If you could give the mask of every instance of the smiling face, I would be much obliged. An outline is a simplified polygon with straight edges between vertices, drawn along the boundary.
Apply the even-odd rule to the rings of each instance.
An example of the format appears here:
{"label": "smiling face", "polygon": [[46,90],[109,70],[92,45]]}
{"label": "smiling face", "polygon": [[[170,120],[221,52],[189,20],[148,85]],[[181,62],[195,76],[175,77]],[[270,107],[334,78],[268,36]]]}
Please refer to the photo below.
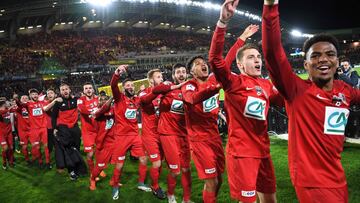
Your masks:
{"label": "smiling face", "polygon": [[65,98],[69,98],[70,96],[71,90],[69,86],[67,85],[64,85],[60,86],[60,92],[61,96]]}
{"label": "smiling face", "polygon": [[175,82],[178,84],[185,82],[187,78],[187,72],[185,67],[179,67],[175,69],[173,73],[173,76],[172,76]]}
{"label": "smiling face", "polygon": [[191,71],[190,71],[194,78],[202,80],[206,80],[208,77],[209,73],[209,69],[207,63],[202,58],[198,58],[194,60],[192,64]]}
{"label": "smiling face", "polygon": [[334,79],[334,75],[339,64],[337,55],[337,51],[335,47],[332,43],[326,42],[317,42],[310,47],[306,55],[306,58],[304,62],[304,66],[306,70],[307,70],[309,74],[309,78],[315,83],[324,85],[328,83]]}
{"label": "smiling face", "polygon": [[242,51],[242,57],[238,60],[237,64],[240,71],[243,74],[254,77],[258,77],[261,76],[262,60],[261,55],[257,49],[250,48]]}
{"label": "smiling face", "polygon": [[84,95],[85,95],[90,98],[91,97],[92,97],[94,93],[94,89],[92,85],[90,84],[85,84],[83,87],[83,91]]}
{"label": "smiling face", "polygon": [[123,85],[123,86],[126,96],[131,97],[135,95],[135,87],[133,81],[126,81]]}

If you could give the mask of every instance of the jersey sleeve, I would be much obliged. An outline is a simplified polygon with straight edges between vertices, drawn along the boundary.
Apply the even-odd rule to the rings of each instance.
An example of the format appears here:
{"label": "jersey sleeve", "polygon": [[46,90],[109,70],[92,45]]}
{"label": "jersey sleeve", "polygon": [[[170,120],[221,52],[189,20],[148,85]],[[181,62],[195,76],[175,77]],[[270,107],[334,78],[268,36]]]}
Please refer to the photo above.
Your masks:
{"label": "jersey sleeve", "polygon": [[85,102],[83,98],[81,96],[78,100],[77,98],[77,107],[80,113],[81,114],[86,115],[90,115],[90,113],[87,109],[85,105]]}
{"label": "jersey sleeve", "polygon": [[122,100],[124,95],[120,92],[118,85],[118,81],[120,77],[119,75],[113,74],[113,76],[110,83],[112,92],[113,93],[113,97],[115,102],[118,102]]}
{"label": "jersey sleeve", "polygon": [[185,102],[191,104],[197,104],[211,97],[219,92],[220,88],[219,88],[214,85],[212,85],[209,87],[200,91],[198,91],[196,86],[192,83],[188,83],[184,85],[181,90],[182,90],[183,97]]}
{"label": "jersey sleeve", "polygon": [[153,88],[152,91],[153,94],[165,94],[170,91],[171,91],[171,84],[167,84],[169,85],[162,83],[161,84]]}
{"label": "jersey sleeve", "polygon": [[297,91],[297,83],[301,79],[296,76],[293,72],[290,64],[287,59],[285,52],[282,46],[281,39],[280,22],[278,9],[278,5],[264,5],[263,11],[262,32],[262,44],[266,67],[273,82],[275,86],[284,97],[286,99],[291,100],[296,95]]}
{"label": "jersey sleeve", "polygon": [[219,81],[221,85],[222,85],[224,89],[228,89],[230,86],[231,82],[230,77],[231,79],[231,64],[234,59],[235,58],[237,49],[243,45],[245,43],[241,40],[236,42],[236,43],[230,50],[225,60],[223,57],[223,53],[225,38],[225,32],[226,32],[225,28],[222,28],[216,27],[211,43],[211,45],[209,53],[209,60],[210,66],[215,75],[217,81]]}

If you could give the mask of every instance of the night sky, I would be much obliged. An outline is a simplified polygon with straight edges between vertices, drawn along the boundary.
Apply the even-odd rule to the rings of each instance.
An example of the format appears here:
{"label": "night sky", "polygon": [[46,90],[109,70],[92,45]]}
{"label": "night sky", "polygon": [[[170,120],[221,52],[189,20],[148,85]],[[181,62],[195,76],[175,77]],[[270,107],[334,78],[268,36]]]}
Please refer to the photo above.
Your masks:
{"label": "night sky", "polygon": [[[279,0],[280,8],[280,18],[292,26],[301,30],[336,29],[355,28],[360,27],[360,1],[358,0],[285,0]],[[258,10],[262,10],[263,0],[241,0],[238,6],[241,10],[241,5],[252,7]],[[213,2],[222,3],[222,0],[212,0]]]}

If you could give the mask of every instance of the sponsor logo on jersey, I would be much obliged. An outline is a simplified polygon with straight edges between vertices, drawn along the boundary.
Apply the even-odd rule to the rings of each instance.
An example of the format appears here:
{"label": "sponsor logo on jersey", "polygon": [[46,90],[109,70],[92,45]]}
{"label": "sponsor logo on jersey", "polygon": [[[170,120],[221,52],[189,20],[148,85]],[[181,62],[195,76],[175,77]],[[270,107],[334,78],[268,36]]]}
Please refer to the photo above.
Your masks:
{"label": "sponsor logo on jersey", "polygon": [[43,115],[42,109],[40,108],[35,108],[31,111],[33,111],[33,116],[39,116]]}
{"label": "sponsor logo on jersey", "polygon": [[246,117],[253,118],[259,120],[266,120],[265,115],[266,101],[265,101],[261,99],[249,96],[248,96],[244,111],[244,116]]}
{"label": "sponsor logo on jersey", "polygon": [[172,113],[183,114],[184,114],[184,108],[183,101],[174,99],[172,102],[170,110]]}
{"label": "sponsor logo on jersey", "polygon": [[241,195],[244,197],[252,197],[256,195],[256,191],[254,190],[250,191],[241,191]]}
{"label": "sponsor logo on jersey", "polygon": [[128,119],[136,119],[136,109],[126,109],[125,113],[125,117]]}
{"label": "sponsor logo on jersey", "polygon": [[349,114],[349,110],[344,108],[332,107],[326,106],[325,113],[324,128],[324,132],[325,134],[334,135],[344,135],[345,129],[345,127],[347,123]]}
{"label": "sponsor logo on jersey", "polygon": [[114,119],[111,118],[106,120],[105,130],[107,130],[111,129],[114,123]]}
{"label": "sponsor logo on jersey", "polygon": [[205,173],[208,174],[212,174],[216,172],[216,168],[211,168],[209,169],[205,169]]}
{"label": "sponsor logo on jersey", "polygon": [[215,109],[219,107],[218,100],[218,94],[215,95],[204,101],[203,102],[203,112],[210,112]]}

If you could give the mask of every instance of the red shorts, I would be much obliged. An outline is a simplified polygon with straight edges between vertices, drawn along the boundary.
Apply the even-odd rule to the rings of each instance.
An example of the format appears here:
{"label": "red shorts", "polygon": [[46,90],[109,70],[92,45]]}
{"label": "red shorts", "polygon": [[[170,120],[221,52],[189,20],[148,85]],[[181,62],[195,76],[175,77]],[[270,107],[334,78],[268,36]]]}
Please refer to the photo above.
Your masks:
{"label": "red shorts", "polygon": [[145,156],[145,152],[144,152],[142,143],[141,138],[140,136],[117,136],[116,140],[115,141],[115,145],[116,147],[114,148],[111,163],[123,163],[125,159],[126,153],[129,149],[131,151],[131,155],[136,157],[140,157]]}
{"label": "red shorts", "polygon": [[20,145],[28,145],[29,138],[30,134],[30,131],[27,131],[19,130],[19,134],[18,132],[20,140]]}
{"label": "red shorts", "polygon": [[1,137],[0,142],[2,147],[8,146],[8,147],[12,148],[13,144],[13,136],[11,132],[5,134],[1,134],[0,137]]}
{"label": "red shorts", "polygon": [[271,194],[276,192],[276,181],[275,177],[273,164],[271,158],[260,158],[238,157],[227,155],[226,160],[228,179],[230,190],[230,194],[232,198],[244,202],[256,202],[256,191],[263,193]]}
{"label": "red shorts", "polygon": [[155,162],[156,161],[161,160],[162,156],[161,150],[160,141],[158,137],[146,135],[147,136],[141,136],[141,137],[145,150],[147,153],[149,157],[151,162]]}
{"label": "red shorts", "polygon": [[174,173],[178,173],[180,172],[180,168],[190,168],[190,150],[188,138],[186,136],[166,135],[161,135],[160,138],[162,147],[164,152],[165,158],[168,164],[169,169]]}
{"label": "red shorts", "polygon": [[214,178],[220,175],[224,172],[225,160],[224,152],[220,136],[214,139],[210,140],[195,142],[190,141],[191,151],[195,166],[196,167],[199,179],[207,179]]}
{"label": "red shorts", "polygon": [[344,187],[338,188],[325,188],[307,187],[303,187],[295,186],[296,193],[299,201],[300,203],[304,202],[309,203],[324,203],[322,202],[331,203],[347,203],[348,201],[348,189],[346,184]]}
{"label": "red shorts", "polygon": [[95,141],[97,136],[97,133],[95,132],[87,131],[83,131],[82,134],[83,144],[84,148],[84,152],[92,152],[93,150],[93,146],[95,145]]}
{"label": "red shorts", "polygon": [[100,150],[96,150],[95,154],[96,160],[96,164],[100,169],[104,169],[110,161],[113,153],[113,147],[105,147]]}
{"label": "red shorts", "polygon": [[48,141],[47,128],[39,128],[37,129],[31,129],[30,132],[29,138],[30,142],[32,145],[36,144],[40,144],[40,141],[43,144],[48,144]]}

